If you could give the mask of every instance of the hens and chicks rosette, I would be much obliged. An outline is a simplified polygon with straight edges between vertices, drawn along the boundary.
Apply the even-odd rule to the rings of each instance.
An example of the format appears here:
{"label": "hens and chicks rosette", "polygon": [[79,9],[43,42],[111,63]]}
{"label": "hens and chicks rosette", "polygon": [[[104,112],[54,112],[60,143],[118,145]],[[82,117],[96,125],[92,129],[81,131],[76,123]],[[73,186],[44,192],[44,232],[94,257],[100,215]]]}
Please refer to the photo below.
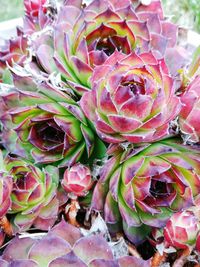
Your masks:
{"label": "hens and chicks rosette", "polygon": [[[170,55],[176,56],[178,48],[176,44],[177,26],[165,19],[160,0],[152,0],[147,6],[138,1],[93,0],[86,3],[79,0],[52,1],[40,0],[24,0],[25,11],[24,24],[18,31],[18,36],[6,42],[0,49],[0,79],[2,80],[0,98],[0,131],[2,155],[0,165],[0,241],[2,245],[6,233],[20,236],[14,238],[2,254],[0,261],[1,266],[68,266],[140,266],[151,264],[133,256],[117,257],[102,236],[83,237],[77,226],[82,228],[91,226],[96,211],[100,212],[106,223],[112,237],[116,240],[123,235],[129,247],[140,244],[148,239],[152,241],[155,231],[161,230],[165,247],[173,246],[178,249],[186,249],[190,243],[199,250],[199,227],[198,214],[191,209],[199,209],[198,200],[200,193],[200,151],[199,147],[200,129],[199,109],[200,97],[198,57],[195,71],[192,76],[187,76],[187,69],[184,65],[185,57],[178,57],[180,66],[186,68],[179,72],[171,63]],[[50,231],[43,238],[20,237],[22,231]],[[75,226],[66,223],[62,216]],[[16,251],[12,249],[20,244]]]}

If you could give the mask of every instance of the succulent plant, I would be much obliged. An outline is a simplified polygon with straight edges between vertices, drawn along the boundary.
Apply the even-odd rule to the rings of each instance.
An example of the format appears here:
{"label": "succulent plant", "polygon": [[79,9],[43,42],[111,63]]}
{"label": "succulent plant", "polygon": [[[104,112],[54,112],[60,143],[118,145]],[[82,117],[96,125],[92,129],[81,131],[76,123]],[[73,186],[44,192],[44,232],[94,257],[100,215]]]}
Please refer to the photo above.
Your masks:
{"label": "succulent plant", "polygon": [[172,78],[170,77],[166,66],[164,60],[158,60],[150,53],[146,53],[139,55],[132,53],[128,56],[116,51],[102,65],[95,68],[91,79],[92,85],[92,90],[85,93],[81,99],[80,104],[87,118],[91,120],[94,124],[98,135],[105,141],[109,143],[118,143],[126,141],[134,143],[143,142],[152,142],[169,135],[169,123],[176,117],[180,110],[180,101],[175,95]]}
{"label": "succulent plant", "polygon": [[24,4],[25,10],[26,15],[32,17],[36,17],[37,19],[39,11],[41,9],[45,12],[46,12],[46,8],[43,6],[46,4],[47,0],[24,0]]}
{"label": "succulent plant", "polygon": [[[12,176],[5,170],[3,160],[2,152],[0,150],[0,218],[4,217],[7,213],[11,206],[11,195],[13,183],[12,180]],[[1,234],[2,236],[2,233]]]}
{"label": "succulent plant", "polygon": [[85,236],[82,235],[80,230],[62,220],[59,224],[55,226],[43,237],[39,239],[28,237],[23,238],[15,237],[6,248],[3,253],[0,263],[1,266],[13,266],[54,267],[70,266],[83,267],[98,267],[102,266],[117,267],[125,267],[129,266],[140,267],[146,267],[150,266],[149,261],[145,261],[132,256],[125,256],[118,259],[114,258],[113,254],[108,242],[103,237],[101,234]]}
{"label": "succulent plant", "polygon": [[15,88],[8,93],[4,93],[1,99],[7,107],[8,111],[3,113],[0,119],[4,126],[2,133],[2,138],[5,146],[9,151],[18,155],[35,161],[35,163],[45,163],[58,162],[62,166],[69,166],[79,160],[84,151],[87,155],[86,158],[91,156],[94,149],[94,142],[96,145],[96,150],[100,147],[104,147],[103,143],[97,139],[95,140],[94,134],[80,108],[76,102],[66,93],[46,82],[43,83],[34,88],[34,84],[29,83],[31,79],[25,80],[19,78],[19,89]]}
{"label": "succulent plant", "polygon": [[57,218],[58,208],[58,201],[56,198],[56,191],[58,184],[59,180],[58,171],[55,167],[51,166],[47,166],[46,168],[41,170],[30,163],[21,159],[10,157],[12,156],[7,156],[4,161],[4,165],[9,175],[13,177],[13,186],[12,190],[11,195],[12,204],[9,213],[14,214],[13,221],[14,231],[19,231],[26,230],[34,224],[35,227],[40,229],[45,230],[49,229],[54,223]]}
{"label": "succulent plant", "polygon": [[27,48],[27,37],[25,37],[23,30],[19,28],[17,28],[17,36],[5,41],[4,45],[2,46],[0,46],[0,79],[2,79],[3,75],[4,72],[7,67],[7,63],[9,66],[13,66],[13,63],[17,63],[19,65],[23,65],[23,63],[27,57],[28,53]]}
{"label": "succulent plant", "polygon": [[75,196],[85,196],[91,188],[93,184],[91,173],[89,168],[79,163],[76,163],[78,164],[74,164],[71,168],[65,170],[62,182],[62,186],[66,192],[71,193]]}
{"label": "succulent plant", "polygon": [[[37,60],[43,65],[47,62],[51,62],[53,70],[56,64],[57,71],[61,73],[64,81],[69,84],[80,94],[87,91],[91,88],[90,78],[94,67],[101,64],[116,50],[120,51],[125,54],[129,54],[133,50],[142,53],[152,50],[157,58],[163,57],[167,46],[174,46],[176,42],[176,26],[168,22],[163,20],[163,15],[160,0],[154,7],[154,13],[152,6],[148,8],[143,5],[139,5],[135,10],[131,1],[127,0],[120,3],[112,0],[106,1],[101,1],[95,0],[86,6],[80,1],[65,1],[65,5],[58,14],[54,29],[54,44],[50,45],[49,42],[44,43],[42,41],[36,52]],[[54,57],[55,63],[50,60]]]}
{"label": "succulent plant", "polygon": [[103,167],[101,171],[100,178],[94,190],[91,208],[97,210],[103,211],[105,220],[111,227],[111,232],[115,226],[119,228],[121,223],[126,236],[133,242],[137,243],[147,236],[149,229],[147,226],[160,228],[165,226],[166,222],[174,212],[181,211],[195,204],[194,199],[200,192],[200,172],[199,151],[183,145],[178,139],[168,139],[152,144],[146,144],[138,146],[133,146],[125,150],[116,145],[112,145],[107,153],[112,156]]}
{"label": "succulent plant", "polygon": [[200,76],[196,76],[191,83],[190,83],[181,97],[182,107],[180,114],[179,119],[180,128],[181,132],[187,135],[187,140],[194,142],[199,142],[200,140],[200,126],[199,128],[200,122],[200,114],[199,110],[200,100]]}
{"label": "succulent plant", "polygon": [[168,49],[173,48],[175,47],[177,39],[177,25],[174,24],[165,18],[164,13],[162,6],[162,2],[159,0],[152,0],[147,2],[143,1],[131,0],[133,6],[138,17],[142,22],[146,22],[148,29],[150,33],[150,50],[154,52],[154,55],[158,58],[163,57],[167,51]]}
{"label": "succulent plant", "polygon": [[[24,6],[25,10],[24,23],[23,27],[26,34],[30,35],[45,28],[45,27],[49,26],[53,23],[54,19],[54,16],[50,16],[53,15],[48,13],[50,13],[48,9],[47,0],[24,0]],[[52,11],[54,8],[52,3],[52,5]]]}
{"label": "succulent plant", "polygon": [[172,246],[178,249],[183,249],[194,246],[196,242],[197,238],[197,235],[199,231],[199,223],[197,218],[193,212],[188,210],[178,212],[172,215],[168,222],[167,223],[164,229],[164,233],[165,245],[168,246]]}

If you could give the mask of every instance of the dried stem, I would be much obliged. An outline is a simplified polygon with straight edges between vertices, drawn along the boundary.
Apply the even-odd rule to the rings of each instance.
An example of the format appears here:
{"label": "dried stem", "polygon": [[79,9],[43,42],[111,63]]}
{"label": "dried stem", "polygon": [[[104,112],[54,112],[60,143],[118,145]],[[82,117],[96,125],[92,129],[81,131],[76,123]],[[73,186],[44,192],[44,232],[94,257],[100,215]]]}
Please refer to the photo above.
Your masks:
{"label": "dried stem", "polygon": [[153,257],[151,261],[151,267],[158,267],[165,261],[166,257],[166,253],[162,253],[164,254],[162,255],[157,251]]}
{"label": "dried stem", "polygon": [[70,204],[67,205],[65,209],[65,215],[68,222],[73,225],[77,227],[79,226],[79,224],[76,219],[77,213],[80,207],[77,199],[71,199],[71,200]]}
{"label": "dried stem", "polygon": [[190,255],[191,251],[188,247],[187,249],[183,250],[179,258],[177,259],[176,260],[173,265],[172,267],[183,267],[187,260],[187,257]]}
{"label": "dried stem", "polygon": [[6,216],[2,216],[4,217],[0,218],[0,226],[3,230],[5,233],[6,234],[9,236],[12,236],[13,234],[12,226],[11,225]]}

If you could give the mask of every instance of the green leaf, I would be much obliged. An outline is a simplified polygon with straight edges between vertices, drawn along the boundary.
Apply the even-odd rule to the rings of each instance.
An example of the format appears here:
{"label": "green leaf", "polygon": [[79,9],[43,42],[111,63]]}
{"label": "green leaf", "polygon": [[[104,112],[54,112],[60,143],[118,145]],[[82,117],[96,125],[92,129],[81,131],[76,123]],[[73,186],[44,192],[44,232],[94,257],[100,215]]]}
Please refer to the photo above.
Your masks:
{"label": "green leaf", "polygon": [[122,195],[121,194],[120,190],[119,193],[118,198],[119,196],[118,203],[121,214],[123,213],[125,215],[121,216],[123,217],[123,221],[126,221],[127,225],[129,225],[129,227],[136,226],[138,227],[139,226],[142,224],[137,211],[133,209],[130,209],[124,200]]}
{"label": "green leaf", "polygon": [[4,166],[3,155],[2,151],[0,149],[0,171],[3,171],[4,170]]}
{"label": "green leaf", "polygon": [[141,211],[143,210],[138,209],[138,213],[140,218],[142,222],[148,225],[155,227],[164,227],[164,226],[166,222],[171,216],[173,213],[172,211],[167,208],[163,207],[160,207],[161,212],[157,214],[152,214],[145,212]]}
{"label": "green leaf", "polygon": [[81,128],[82,134],[85,140],[86,146],[88,156],[89,158],[92,153],[94,148],[94,140],[95,140],[93,131],[88,127],[83,124],[81,124]]}
{"label": "green leaf", "polygon": [[194,76],[195,73],[200,70],[200,46],[198,47],[197,48],[193,54],[193,56],[192,63],[191,63],[189,68],[188,71],[188,77],[190,77]]}
{"label": "green leaf", "polygon": [[87,195],[83,197],[79,197],[79,203],[81,207],[85,206],[83,207],[89,207],[91,204],[93,193],[92,191],[89,191]]}
{"label": "green leaf", "polygon": [[54,118],[55,123],[65,132],[70,139],[77,143],[81,141],[82,139],[82,134],[80,128],[80,121],[78,120],[74,117],[70,115],[71,116],[67,116],[55,115]]}
{"label": "green leaf", "polygon": [[15,110],[11,112],[12,120],[13,123],[18,124],[22,123],[28,119],[28,118],[32,118],[40,114],[41,112],[38,108],[34,107],[30,108],[32,107],[23,107],[25,108],[20,108]]}
{"label": "green leaf", "polygon": [[101,158],[105,157],[107,148],[106,147],[105,143],[100,139],[97,137],[96,136],[94,143],[94,149],[92,155],[92,157],[98,158],[99,159],[103,159]]}
{"label": "green leaf", "polygon": [[128,235],[130,239],[131,240],[135,243],[138,244],[136,243],[141,243],[143,240],[147,238],[147,237],[150,233],[152,229],[152,228],[147,225],[142,225],[138,227],[128,227],[128,226],[124,220],[123,223],[123,227],[126,233],[126,235]]}
{"label": "green leaf", "polygon": [[83,153],[85,148],[85,142],[82,142],[78,144],[71,150],[70,149],[70,153],[65,155],[63,160],[59,162],[58,168],[59,167],[63,167],[70,166],[79,160]]}
{"label": "green leaf", "polygon": [[12,85],[13,84],[13,80],[12,75],[9,69],[5,69],[5,71],[3,73],[2,79],[3,83]]}
{"label": "green leaf", "polygon": [[58,187],[59,179],[59,173],[58,168],[55,167],[51,165],[49,165],[45,167],[45,171],[51,176],[52,180],[52,182],[54,182]]}

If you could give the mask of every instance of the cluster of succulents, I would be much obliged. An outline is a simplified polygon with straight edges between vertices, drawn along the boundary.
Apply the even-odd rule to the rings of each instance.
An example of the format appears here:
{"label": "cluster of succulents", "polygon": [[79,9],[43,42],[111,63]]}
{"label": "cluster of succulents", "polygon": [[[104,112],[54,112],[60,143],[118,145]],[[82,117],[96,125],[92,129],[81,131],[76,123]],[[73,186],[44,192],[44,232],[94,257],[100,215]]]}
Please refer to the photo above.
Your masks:
{"label": "cluster of succulents", "polygon": [[125,267],[129,265],[137,267],[148,265],[149,261],[145,261],[128,255],[114,258],[114,252],[112,249],[111,242],[106,241],[102,234],[90,234],[84,236],[78,228],[69,224],[63,220],[55,226],[47,233],[43,236],[34,237],[15,237],[10,243],[4,251],[0,261],[1,266],[30,266],[36,267],[42,266],[61,267],[67,266],[88,267],[108,266]]}
{"label": "cluster of succulents", "polygon": [[[95,0],[91,1],[73,0],[54,1],[40,0],[24,0],[25,15],[23,27],[17,30],[17,36],[7,41],[0,48],[0,203],[0,244],[2,248],[0,259],[0,266],[72,266],[89,267],[111,266],[115,267],[132,266],[158,266],[171,248],[178,250],[200,253],[200,222],[199,218],[200,196],[200,64],[198,49],[192,62],[179,54],[180,49],[177,45],[177,26],[165,18],[160,0],[152,0],[147,3],[139,0]],[[109,238],[102,233],[91,234],[89,228],[94,227],[93,223],[95,215],[100,213],[108,228]],[[117,241],[123,237],[129,252],[125,255],[119,255],[112,250],[112,241]],[[145,244],[152,245],[157,252],[155,258],[150,252],[146,258],[138,254],[139,248]],[[162,244],[164,254],[159,253]],[[154,264],[160,254],[160,261]],[[179,63],[175,64],[176,55]]]}

